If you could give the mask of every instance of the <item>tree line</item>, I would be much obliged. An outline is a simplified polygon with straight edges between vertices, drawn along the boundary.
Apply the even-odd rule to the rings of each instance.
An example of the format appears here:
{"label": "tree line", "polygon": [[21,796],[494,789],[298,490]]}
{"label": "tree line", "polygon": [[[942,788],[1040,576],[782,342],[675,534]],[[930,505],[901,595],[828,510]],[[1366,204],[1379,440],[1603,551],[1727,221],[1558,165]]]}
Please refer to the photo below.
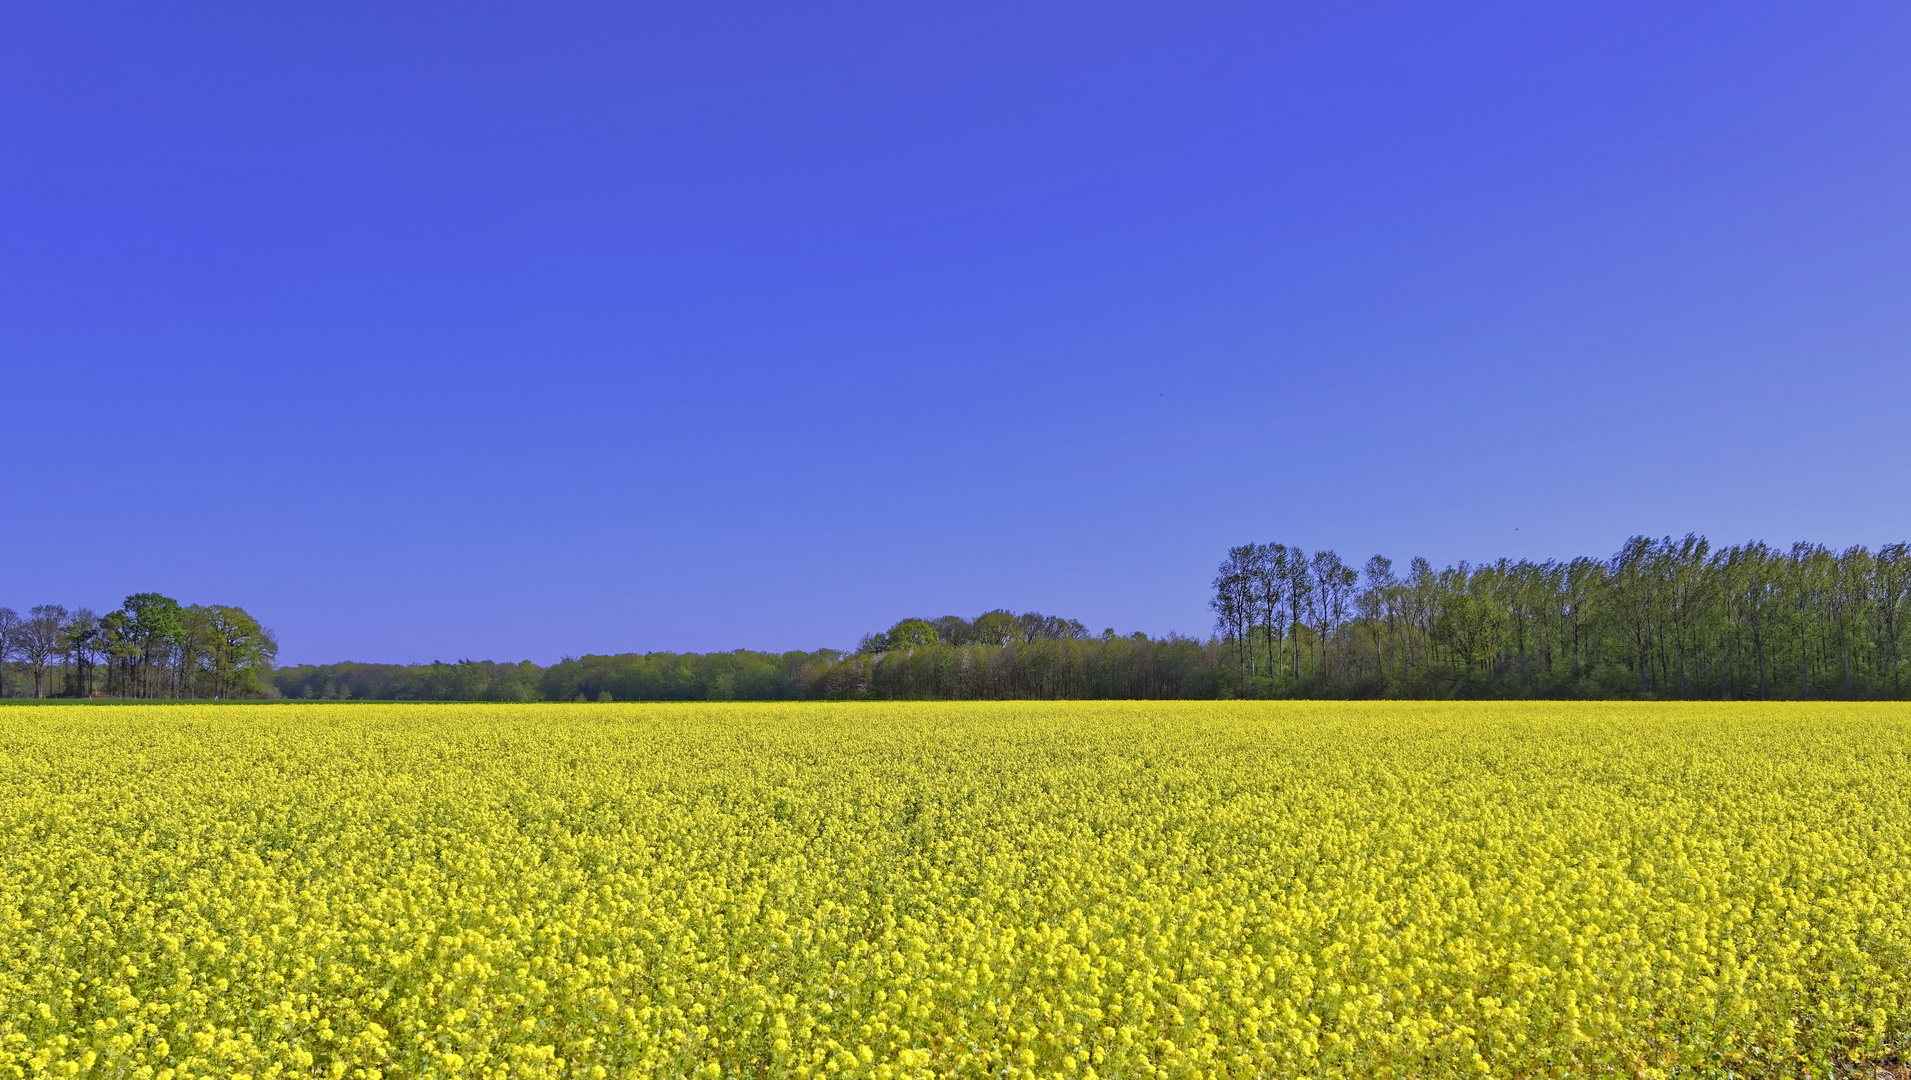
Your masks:
{"label": "tree line", "polygon": [[273,674],[276,687],[287,698],[548,701],[1069,698],[1213,697],[1226,692],[1231,673],[1220,644],[1179,637],[1117,636],[1111,628],[1093,637],[1079,620],[997,608],[975,617],[904,618],[885,630],[864,635],[856,651],[676,653],[593,655],[564,659],[549,667],[473,662],[396,665],[347,663],[283,668]]}
{"label": "tree line", "polygon": [[184,605],[155,593],[136,594],[106,615],[42,604],[22,616],[0,607],[0,696],[526,701],[1077,698],[1393,697],[1397,698],[1904,699],[1907,686],[1905,635],[1911,616],[1911,547],[1901,543],[1834,551],[1816,544],[1711,546],[1702,536],[1631,539],[1612,557],[1458,563],[1440,570],[1418,557],[1401,573],[1381,555],[1355,568],[1335,554],[1276,543],[1249,543],[1229,549],[1212,582],[1213,634],[1206,639],[1090,631],[1079,620],[997,608],[974,617],[910,617],[863,637],[855,651],[590,654],[549,665],[471,661],[409,665],[349,663],[272,668],[278,647],[272,634],[238,607]]}
{"label": "tree line", "polygon": [[841,657],[839,652],[773,654],[739,650],[710,654],[668,653],[596,655],[565,659],[546,668],[527,661],[515,664],[465,660],[454,663],[400,664],[345,663],[288,667],[274,672],[274,684],[283,697],[302,699],[521,701],[773,700],[807,697],[817,671]]}
{"label": "tree line", "polygon": [[1903,543],[1838,551],[1806,542],[1784,549],[1757,542],[1717,548],[1698,535],[1679,538],[1633,537],[1609,558],[1459,564],[1438,570],[1416,557],[1402,576],[1385,557],[1374,556],[1357,571],[1332,551],[1311,552],[1278,543],[1252,543],[1231,548],[1212,581],[1216,638],[1225,645],[1237,692],[1253,696],[1484,697],[1791,699],[1903,699],[1905,692],[1904,626],[1911,615],[1911,549]]}
{"label": "tree line", "polygon": [[35,605],[23,616],[11,608],[0,607],[0,697],[129,698],[193,698],[222,699],[263,696],[275,692],[268,678],[278,649],[275,636],[241,608],[227,605],[186,605],[156,592],[130,595],[118,609],[100,615],[84,607],[70,610],[59,604]]}

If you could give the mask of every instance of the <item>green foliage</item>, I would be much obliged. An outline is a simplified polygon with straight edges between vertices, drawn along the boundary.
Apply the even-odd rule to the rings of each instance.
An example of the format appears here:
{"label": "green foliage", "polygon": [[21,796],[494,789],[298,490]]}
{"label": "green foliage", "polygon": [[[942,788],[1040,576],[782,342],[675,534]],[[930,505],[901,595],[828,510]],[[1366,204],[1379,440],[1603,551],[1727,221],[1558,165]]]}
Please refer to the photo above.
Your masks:
{"label": "green foliage", "polygon": [[[971,642],[980,645],[1009,646],[1022,640],[1021,627],[1012,613],[1004,609],[995,609],[978,616],[971,625]],[[950,644],[963,644],[970,643],[956,641]]]}
{"label": "green foliage", "polygon": [[940,639],[937,628],[926,620],[918,618],[910,618],[899,621],[885,635],[889,649],[906,649],[937,644]]}

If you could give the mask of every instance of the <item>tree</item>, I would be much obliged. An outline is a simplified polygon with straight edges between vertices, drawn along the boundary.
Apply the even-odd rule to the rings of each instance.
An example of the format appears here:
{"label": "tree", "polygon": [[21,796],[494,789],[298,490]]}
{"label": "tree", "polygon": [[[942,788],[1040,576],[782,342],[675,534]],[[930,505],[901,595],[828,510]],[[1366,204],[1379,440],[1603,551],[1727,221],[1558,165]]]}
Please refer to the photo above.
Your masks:
{"label": "tree", "polygon": [[1209,604],[1216,616],[1216,628],[1223,640],[1234,646],[1238,664],[1243,672],[1249,671],[1251,650],[1249,635],[1255,608],[1255,579],[1259,547],[1251,543],[1230,548],[1226,559],[1221,563],[1211,584],[1214,592]]}
{"label": "tree", "polygon": [[1668,617],[1677,667],[1678,695],[1682,700],[1688,693],[1690,667],[1698,658],[1702,645],[1700,637],[1706,608],[1713,602],[1711,583],[1706,568],[1710,550],[1708,541],[1689,532],[1675,547],[1668,538],[1666,553],[1670,568]]}
{"label": "tree", "polygon": [[972,639],[972,632],[969,620],[953,615],[946,615],[932,622],[942,642],[947,645],[956,646],[968,644]]}
{"label": "tree", "polygon": [[978,644],[1004,646],[1024,640],[1020,625],[1013,613],[1005,609],[993,609],[978,616],[971,624],[972,639]]}
{"label": "tree", "polygon": [[1430,669],[1434,662],[1434,631],[1438,616],[1439,579],[1427,558],[1415,556],[1410,561],[1408,574],[1400,593],[1403,606],[1402,619],[1408,630],[1403,667],[1410,675],[1416,664]]}
{"label": "tree", "polygon": [[1864,611],[1870,602],[1870,586],[1874,571],[1873,561],[1869,552],[1861,546],[1853,546],[1835,558],[1832,570],[1833,575],[1827,606],[1839,656],[1844,699],[1850,700],[1854,697],[1853,662],[1854,644],[1863,640],[1858,628],[1864,620]]}
{"label": "tree", "polygon": [[44,697],[46,676],[53,662],[62,652],[61,631],[67,615],[66,609],[59,605],[48,604],[33,606],[18,632],[19,652],[33,679],[35,699]]}
{"label": "tree", "polygon": [[1061,617],[1044,615],[1038,612],[1026,612],[1015,617],[1023,641],[1052,640],[1073,640],[1086,638],[1088,634],[1085,626],[1077,620]]}
{"label": "tree", "polygon": [[1298,546],[1286,550],[1285,560],[1272,560],[1269,572],[1278,575],[1282,581],[1281,587],[1286,603],[1287,632],[1292,641],[1293,663],[1293,676],[1297,681],[1302,675],[1302,648],[1300,630],[1312,601],[1314,582],[1305,553]]}
{"label": "tree", "polygon": [[1313,555],[1309,564],[1310,575],[1314,584],[1313,603],[1316,636],[1322,651],[1322,671],[1327,672],[1331,645],[1339,627],[1345,623],[1352,608],[1351,604],[1357,582],[1357,574],[1352,568],[1345,565],[1336,553],[1330,550],[1322,550]]}
{"label": "tree", "polygon": [[1250,564],[1250,599],[1253,610],[1252,621],[1260,625],[1268,660],[1267,670],[1270,677],[1277,676],[1284,668],[1286,638],[1281,629],[1280,609],[1287,596],[1288,582],[1286,566],[1291,554],[1285,545],[1277,543],[1259,545]]}
{"label": "tree", "polygon": [[115,610],[100,617],[99,640],[107,667],[107,691],[125,697],[132,688],[133,676],[140,653],[133,617],[123,610]]}
{"label": "tree", "polygon": [[157,593],[141,593],[126,597],[121,610],[127,617],[122,629],[136,651],[133,687],[134,697],[155,697],[162,688],[169,693],[177,693],[176,682],[170,680],[163,688],[154,674],[167,675],[178,669],[169,663],[172,649],[182,631],[183,610],[177,601]]}
{"label": "tree", "polygon": [[92,689],[92,669],[99,652],[99,620],[90,609],[80,608],[69,614],[63,622],[60,631],[61,644],[68,661],[70,695],[77,697],[89,697]]}
{"label": "tree", "polygon": [[1871,621],[1886,672],[1891,683],[1893,697],[1903,697],[1901,645],[1911,601],[1911,544],[1898,542],[1882,546],[1873,558]]}
{"label": "tree", "polygon": [[1780,593],[1778,564],[1781,558],[1762,542],[1727,549],[1715,565],[1730,597],[1728,610],[1749,634],[1759,700],[1769,699],[1769,681],[1766,661],[1774,616],[1778,608]]}
{"label": "tree", "polygon": [[1608,572],[1613,585],[1622,629],[1628,644],[1629,657],[1636,670],[1638,693],[1648,694],[1652,649],[1660,629],[1658,623],[1661,613],[1670,604],[1665,596],[1668,584],[1664,579],[1664,566],[1654,541],[1644,536],[1635,536],[1628,539],[1612,560]]}
{"label": "tree", "polygon": [[1821,641],[1829,597],[1835,586],[1835,566],[1832,554],[1822,545],[1801,542],[1794,545],[1784,562],[1782,582],[1791,602],[1800,675],[1801,699],[1811,699],[1812,653],[1813,642]]}
{"label": "tree", "polygon": [[1463,561],[1437,575],[1433,639],[1436,646],[1443,646],[1455,673],[1469,693],[1478,692],[1472,688],[1491,677],[1504,616],[1498,597],[1493,593],[1494,575],[1484,568],[1477,571],[1468,562]]}
{"label": "tree", "polygon": [[0,606],[0,697],[5,697],[5,677],[6,667],[16,656],[21,619],[13,609]]}
{"label": "tree", "polygon": [[904,649],[939,644],[940,636],[935,625],[923,619],[917,618],[907,618],[896,623],[886,634],[889,649]]}
{"label": "tree", "polygon": [[[192,664],[204,682],[196,690],[218,700],[263,692],[278,647],[274,636],[241,608],[221,605],[186,608],[187,622],[193,627],[199,648]],[[459,697],[476,698],[480,693],[467,687]]]}
{"label": "tree", "polygon": [[1391,560],[1375,554],[1364,565],[1365,586],[1355,599],[1355,608],[1373,644],[1376,673],[1384,679],[1387,670],[1382,662],[1387,644],[1394,636],[1393,622],[1396,610],[1396,596],[1400,583],[1393,573]]}

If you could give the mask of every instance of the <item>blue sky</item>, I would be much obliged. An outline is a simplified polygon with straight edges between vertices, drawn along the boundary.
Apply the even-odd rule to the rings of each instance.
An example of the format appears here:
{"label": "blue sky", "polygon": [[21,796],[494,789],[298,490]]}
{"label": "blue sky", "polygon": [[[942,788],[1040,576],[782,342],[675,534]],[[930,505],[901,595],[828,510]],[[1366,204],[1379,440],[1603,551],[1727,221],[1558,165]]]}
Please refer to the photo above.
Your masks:
{"label": "blue sky", "polygon": [[841,647],[903,616],[1034,608],[1124,630],[1207,632],[1206,584],[1226,546],[1252,539],[1439,561],[1610,553],[1631,533],[1873,544],[1911,536],[1911,63],[1911,9],[1891,4],[1616,4],[15,5],[0,20],[0,393],[5,393],[8,515],[0,536],[0,603],[111,606],[136,589],[244,606],[279,632],[283,661],[531,658],[624,650]]}

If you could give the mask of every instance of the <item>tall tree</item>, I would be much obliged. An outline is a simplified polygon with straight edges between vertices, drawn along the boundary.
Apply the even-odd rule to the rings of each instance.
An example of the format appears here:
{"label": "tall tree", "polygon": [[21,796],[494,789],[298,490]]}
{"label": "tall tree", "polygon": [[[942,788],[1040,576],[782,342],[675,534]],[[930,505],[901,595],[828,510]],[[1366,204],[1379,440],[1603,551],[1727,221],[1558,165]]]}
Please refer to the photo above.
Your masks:
{"label": "tall tree", "polygon": [[1903,698],[1901,644],[1911,603],[1911,544],[1897,542],[1882,546],[1874,557],[1870,611],[1873,626],[1894,698]]}
{"label": "tall tree", "polygon": [[1020,624],[1013,613],[1005,609],[993,609],[978,616],[971,624],[971,635],[977,643],[999,646],[1005,646],[1023,640]]}
{"label": "tall tree", "polygon": [[1364,565],[1364,586],[1355,599],[1356,611],[1372,642],[1376,674],[1384,681],[1387,675],[1384,659],[1388,645],[1394,638],[1399,583],[1393,572],[1391,560],[1375,554]]}
{"label": "tall tree", "polygon": [[1358,579],[1355,571],[1344,564],[1333,550],[1320,550],[1311,557],[1309,568],[1314,587],[1312,607],[1315,619],[1315,634],[1321,650],[1321,672],[1331,675],[1329,660],[1340,627],[1345,624],[1352,609],[1352,600]]}
{"label": "tall tree", "polygon": [[68,693],[75,697],[89,697],[92,691],[92,671],[99,647],[100,621],[90,609],[80,608],[66,615],[60,629],[61,644],[67,659],[69,684]]}
{"label": "tall tree", "polygon": [[1213,594],[1208,603],[1216,618],[1216,628],[1223,641],[1233,645],[1239,667],[1245,672],[1251,669],[1252,646],[1249,632],[1255,609],[1255,576],[1259,555],[1259,546],[1251,543],[1230,548],[1211,582]]}
{"label": "tall tree", "polygon": [[1297,546],[1286,549],[1284,558],[1273,561],[1270,565],[1270,572],[1280,575],[1286,606],[1286,631],[1292,644],[1293,678],[1298,681],[1302,676],[1302,653],[1301,628],[1312,607],[1314,581],[1305,552]]}
{"label": "tall tree", "polygon": [[163,691],[170,695],[176,693],[176,666],[172,662],[174,646],[182,631],[183,610],[177,601],[157,593],[140,593],[127,597],[121,608],[127,619],[124,630],[137,651],[134,679],[134,697],[156,697]]}
{"label": "tall tree", "polygon": [[1249,597],[1254,613],[1252,621],[1260,626],[1267,662],[1266,670],[1270,678],[1277,678],[1283,670],[1287,638],[1281,627],[1281,610],[1290,585],[1287,567],[1293,553],[1282,543],[1256,545],[1251,571]]}
{"label": "tall tree", "polygon": [[1667,604],[1664,560],[1649,537],[1635,536],[1628,539],[1613,559],[1609,571],[1615,608],[1620,615],[1620,624],[1628,645],[1628,655],[1636,671],[1638,693],[1648,693],[1651,654],[1658,633],[1660,613]]}
{"label": "tall tree", "polygon": [[887,633],[888,647],[894,649],[903,649],[934,645],[939,643],[940,636],[935,626],[926,620],[918,618],[908,618],[897,622]]}
{"label": "tall tree", "polygon": [[970,620],[954,615],[946,615],[932,621],[942,643],[953,646],[958,646],[971,643],[973,635]]}
{"label": "tall tree", "polygon": [[1854,647],[1864,639],[1861,629],[1871,598],[1871,582],[1874,572],[1874,561],[1870,553],[1862,547],[1854,546],[1833,559],[1831,588],[1829,593],[1828,608],[1837,651],[1844,699],[1851,700],[1854,696]]}
{"label": "tall tree", "polygon": [[[186,608],[186,621],[192,629],[192,638],[198,647],[192,651],[191,666],[201,682],[193,691],[195,695],[224,699],[261,692],[277,652],[277,643],[272,634],[241,608],[221,605]],[[457,696],[468,698],[478,695],[468,692]]]}
{"label": "tall tree", "polygon": [[1688,697],[1691,667],[1697,663],[1704,648],[1702,637],[1706,610],[1713,601],[1710,579],[1705,570],[1710,551],[1708,542],[1702,537],[1689,533],[1675,544],[1668,537],[1664,555],[1668,564],[1668,620],[1677,672],[1677,694],[1682,699]]}
{"label": "tall tree", "polygon": [[107,692],[123,697],[134,692],[133,682],[140,652],[135,623],[131,615],[122,609],[109,612],[100,618],[100,643],[107,669]]}
{"label": "tall tree", "polygon": [[1823,545],[1801,542],[1794,545],[1782,564],[1781,586],[1788,595],[1800,681],[1800,698],[1808,701],[1812,695],[1813,647],[1822,647],[1827,599],[1834,585],[1836,568],[1830,552]]}
{"label": "tall tree", "polygon": [[19,644],[18,637],[22,621],[15,610],[7,607],[0,607],[0,698],[6,697],[5,675],[7,667],[15,658]]}
{"label": "tall tree", "polygon": [[1734,617],[1743,626],[1749,641],[1759,700],[1767,700],[1770,695],[1767,661],[1775,614],[1779,610],[1781,594],[1781,558],[1761,541],[1726,549],[1720,569],[1731,598],[1730,609]]}
{"label": "tall tree", "polygon": [[49,669],[62,652],[61,630],[67,615],[65,607],[54,604],[44,604],[32,607],[18,632],[19,654],[26,665],[33,681],[33,696],[37,699],[45,696],[45,686]]}

